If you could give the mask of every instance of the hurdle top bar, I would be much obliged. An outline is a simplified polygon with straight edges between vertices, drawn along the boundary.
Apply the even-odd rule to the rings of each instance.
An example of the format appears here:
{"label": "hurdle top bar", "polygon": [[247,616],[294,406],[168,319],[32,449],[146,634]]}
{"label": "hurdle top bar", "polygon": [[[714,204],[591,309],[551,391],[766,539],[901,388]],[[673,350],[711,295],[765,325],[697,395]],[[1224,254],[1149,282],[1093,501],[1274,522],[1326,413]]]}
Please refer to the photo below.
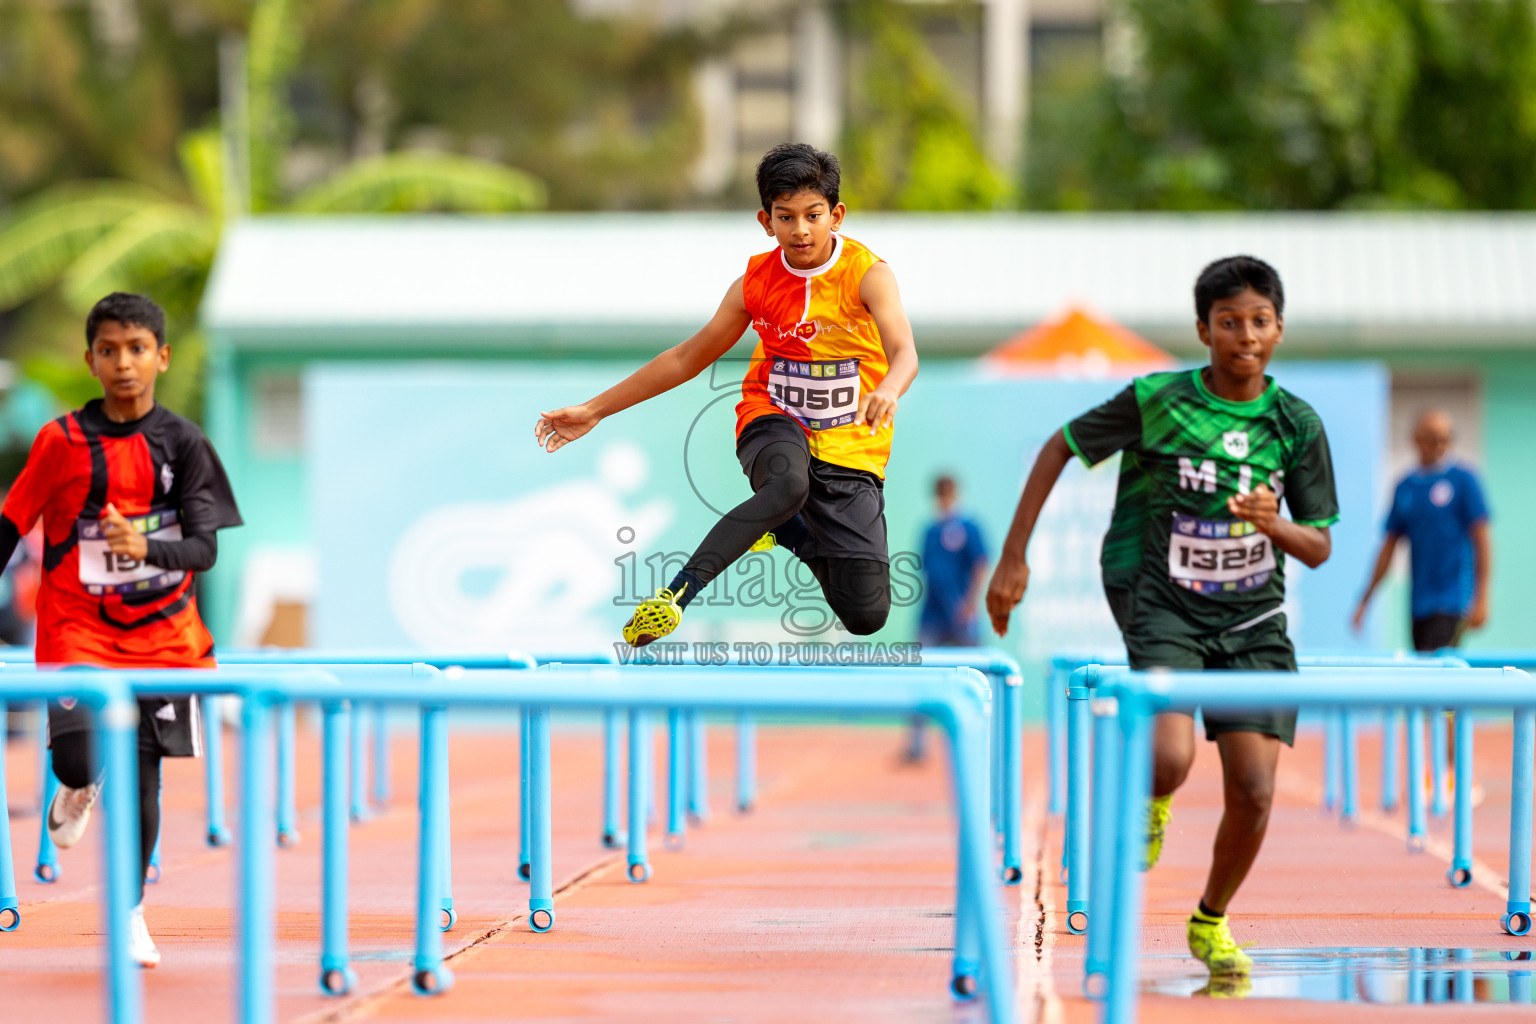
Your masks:
{"label": "hurdle top bar", "polygon": [[1528,673],[1514,668],[1446,668],[1433,672],[1407,667],[1364,667],[1314,670],[1304,673],[1223,671],[1219,672],[1136,672],[1120,667],[1099,668],[1098,692],[1103,695],[1149,701],[1160,710],[1206,709],[1241,710],[1296,705],[1349,705],[1386,706],[1411,705],[1466,707],[1536,707],[1536,686]]}
{"label": "hurdle top bar", "polygon": [[538,670],[443,671],[419,662],[403,672],[400,666],[357,666],[343,674],[340,667],[278,669],[259,666],[213,669],[90,669],[53,673],[27,665],[4,665],[6,677],[26,675],[28,691],[46,697],[72,695],[87,689],[91,675],[109,672],[139,693],[168,695],[234,693],[269,700],[372,700],[419,704],[538,704],[562,707],[733,708],[749,707],[793,711],[899,712],[916,710],[943,715],[956,710],[983,710],[990,692],[985,676],[970,668],[938,669],[902,668],[881,672],[804,668],[654,667],[640,673],[609,665],[561,666]]}

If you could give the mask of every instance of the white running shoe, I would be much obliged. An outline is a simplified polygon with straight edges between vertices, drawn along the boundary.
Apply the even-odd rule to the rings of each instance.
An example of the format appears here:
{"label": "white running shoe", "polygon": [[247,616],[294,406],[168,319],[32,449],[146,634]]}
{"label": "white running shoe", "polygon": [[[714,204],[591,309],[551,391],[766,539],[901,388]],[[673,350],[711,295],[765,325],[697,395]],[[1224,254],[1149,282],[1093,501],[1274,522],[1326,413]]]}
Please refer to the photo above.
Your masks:
{"label": "white running shoe", "polygon": [[132,909],[130,917],[129,953],[133,960],[144,968],[154,968],[160,963],[161,956],[148,931],[143,912],[143,906],[141,902]]}
{"label": "white running shoe", "polygon": [[49,835],[56,846],[62,849],[70,848],[79,841],[89,821],[91,810],[100,791],[100,783],[96,782],[82,789],[74,789],[60,785],[48,810],[47,824]]}

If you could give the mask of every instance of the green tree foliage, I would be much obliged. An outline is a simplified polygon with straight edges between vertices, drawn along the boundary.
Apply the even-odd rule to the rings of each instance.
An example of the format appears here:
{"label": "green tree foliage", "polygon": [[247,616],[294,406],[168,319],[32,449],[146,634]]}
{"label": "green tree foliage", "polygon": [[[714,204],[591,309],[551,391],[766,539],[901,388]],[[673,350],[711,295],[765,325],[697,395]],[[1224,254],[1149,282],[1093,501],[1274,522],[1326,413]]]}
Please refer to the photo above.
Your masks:
{"label": "green tree foliage", "polygon": [[1532,208],[1536,198],[1536,39],[1532,4],[1515,0],[1317,0],[1125,0],[1118,6],[1118,46],[1111,56],[1116,76],[1085,76],[1080,66],[1060,72],[1055,95],[1041,96],[1031,141],[1031,201],[1040,206],[1161,209]]}
{"label": "green tree foliage", "polygon": [[[174,150],[180,174],[148,173],[139,180],[80,180],[43,188],[0,217],[0,311],[31,304],[19,322],[22,345],[10,348],[31,375],[71,404],[94,390],[80,358],[79,318],[100,296],[118,289],[151,294],[166,309],[178,373],[168,378],[163,393],[169,403],[195,414],[203,344],[196,328],[197,311],[225,221],[225,166],[218,128],[185,133]],[[258,0],[252,16],[249,68],[253,205],[259,210],[291,209],[307,213],[448,211],[501,212],[542,208],[547,192],[537,178],[497,163],[447,153],[385,153],[342,165],[328,177],[290,196],[280,174],[295,123],[287,112],[289,82],[301,50],[303,6],[288,0]],[[146,162],[148,156],[129,137],[118,154],[128,166]]]}
{"label": "green tree foliage", "polygon": [[425,135],[457,150],[494,156],[527,170],[549,184],[551,206],[562,209],[662,208],[686,202],[690,191],[690,170],[699,145],[698,121],[692,95],[694,66],[707,48],[732,35],[728,24],[709,40],[691,31],[662,31],[641,22],[583,17],[569,0],[471,0],[310,0],[309,45],[297,85],[303,97],[299,140],[353,156],[406,145]]}
{"label": "green tree foliage", "polygon": [[987,161],[947,74],[923,39],[910,5],[886,0],[860,0],[847,10],[849,35],[863,41],[849,127],[842,148],[845,193],[849,203],[863,209],[940,210],[991,209],[1009,200],[1008,182]]}

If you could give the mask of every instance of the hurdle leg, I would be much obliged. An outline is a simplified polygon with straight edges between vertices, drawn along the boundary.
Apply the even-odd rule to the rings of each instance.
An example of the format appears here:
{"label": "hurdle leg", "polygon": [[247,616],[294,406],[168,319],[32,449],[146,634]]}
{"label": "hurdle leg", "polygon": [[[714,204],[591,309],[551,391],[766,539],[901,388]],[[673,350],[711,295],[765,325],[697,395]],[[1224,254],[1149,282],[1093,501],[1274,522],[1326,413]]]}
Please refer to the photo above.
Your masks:
{"label": "hurdle leg", "polygon": [[688,779],[689,785],[688,816],[696,824],[701,824],[709,819],[708,798],[708,778],[707,724],[701,712],[691,709],[687,714],[689,764]]}
{"label": "hurdle leg", "polygon": [[1336,708],[1323,709],[1325,728],[1324,759],[1324,786],[1323,807],[1324,811],[1333,812],[1339,807],[1340,797],[1339,793],[1342,770],[1342,729],[1341,714]]}
{"label": "hurdle leg", "polygon": [[1087,685],[1069,686],[1067,692],[1068,716],[1067,740],[1069,751],[1066,832],[1065,838],[1068,930],[1074,934],[1081,934],[1087,926],[1087,867],[1089,763],[1088,753],[1091,717],[1089,701],[1093,691]]}
{"label": "hurdle leg", "polygon": [[1359,810],[1358,731],[1355,712],[1348,707],[1339,712],[1342,788],[1341,824],[1352,827],[1359,821]]}
{"label": "hurdle leg", "polygon": [[349,786],[350,798],[350,818],[353,823],[365,822],[370,816],[366,800],[367,777],[365,725],[363,716],[355,709],[349,716],[350,738],[350,755]]}
{"label": "hurdle leg", "polygon": [[905,760],[911,763],[919,763],[924,760],[926,749],[926,721],[922,715],[913,715],[909,723],[907,744],[904,756]]}
{"label": "hurdle leg", "polygon": [[739,713],[737,721],[737,810],[743,813],[749,812],[755,804],[756,792],[756,736],[755,721],[751,713],[744,711]]}
{"label": "hurdle leg", "polygon": [[277,706],[277,802],[276,825],[278,846],[285,848],[295,845],[298,841],[295,780],[296,710],[291,700]]}
{"label": "hurdle leg", "polygon": [[387,705],[382,702],[377,702],[372,705],[373,728],[372,793],[374,807],[379,810],[387,808],[391,800],[390,741],[387,725]]}
{"label": "hurdle leg", "polygon": [[[980,992],[981,954],[975,901],[983,896],[979,894],[969,866],[971,838],[960,838],[956,869],[957,875],[954,920],[954,952],[951,971],[951,994],[958,999],[974,999]],[[988,785],[991,779],[983,779]],[[989,796],[986,804],[992,803]]]}
{"label": "hurdle leg", "polygon": [[681,849],[685,839],[685,784],[684,777],[686,770],[683,710],[677,708],[668,709],[668,819],[664,843],[671,849]]}
{"label": "hurdle leg", "polygon": [[223,722],[219,707],[223,698],[211,696],[198,701],[203,718],[205,773],[205,797],[207,824],[206,841],[210,847],[226,846],[230,840],[225,811],[224,749]]}
{"label": "hurdle leg", "polygon": [[1047,775],[1049,791],[1049,813],[1053,816],[1060,816],[1065,813],[1066,799],[1065,765],[1067,756],[1065,730],[1067,716],[1066,699],[1066,676],[1061,669],[1053,666],[1047,675],[1046,695],[1047,737]]}
{"label": "hurdle leg", "polygon": [[134,1024],[142,1018],[141,970],[130,956],[128,945],[129,918],[136,900],[138,876],[142,869],[139,832],[137,747],[138,721],[136,703],[130,697],[118,702],[111,702],[98,711],[96,725],[101,741],[102,763],[106,771],[101,800],[107,818],[101,831],[105,890],[104,925],[107,932],[108,1018],[118,1024]]}
{"label": "hurdle leg", "polygon": [[528,709],[519,708],[520,730],[519,754],[520,762],[519,833],[519,858],[518,877],[526,881],[531,880],[531,834],[532,830],[531,815],[531,791],[530,726]]}
{"label": "hurdle leg", "polygon": [[1005,884],[1016,885],[1022,881],[1022,823],[1023,813],[1022,746],[1023,717],[1022,700],[1022,681],[1019,675],[1011,674],[1005,679],[1002,689],[1004,736],[1003,756],[1001,765],[1003,780],[1004,845],[1002,877]]}
{"label": "hurdle leg", "polygon": [[647,716],[642,754],[643,772],[643,792],[646,810],[645,821],[648,828],[657,824],[658,810],[656,795],[656,778],[655,735]]}
{"label": "hurdle leg", "polygon": [[[0,798],[5,800],[4,806],[0,813],[0,932],[14,931],[19,925],[20,919],[15,874],[7,788],[4,742],[0,739]],[[7,705],[0,700],[0,727],[5,724],[7,717]]]}
{"label": "hurdle leg", "polygon": [[1092,734],[1092,776],[1090,852],[1088,857],[1089,899],[1081,924],[1087,931],[1083,982],[1084,994],[1090,998],[1102,998],[1112,936],[1111,909],[1114,884],[1115,836],[1118,817],[1119,729],[1115,715],[1116,703],[1111,699],[1095,700]]}
{"label": "hurdle leg", "polygon": [[242,718],[239,835],[241,906],[238,962],[237,966],[240,1019],[247,1024],[265,1024],[275,1018],[273,946],[274,936],[274,858],[270,832],[266,831],[274,813],[272,749],[273,740],[269,706],[254,695],[242,701]]}
{"label": "hurdle leg", "polygon": [[1459,708],[1455,714],[1456,746],[1455,755],[1454,848],[1452,864],[1447,873],[1447,879],[1453,887],[1463,888],[1472,882],[1472,784],[1474,745],[1472,713],[1469,708]]}
{"label": "hurdle leg", "polygon": [[617,848],[623,841],[619,820],[621,797],[621,740],[618,708],[608,708],[603,713],[604,749],[603,829],[602,842],[606,848]]}
{"label": "hurdle leg", "polygon": [[1536,772],[1536,708],[1517,708],[1514,715],[1513,750],[1511,776],[1511,825],[1509,851],[1509,898],[1501,923],[1505,931],[1512,935],[1523,936],[1531,932],[1532,920],[1531,899],[1533,776]]}
{"label": "hurdle leg", "polygon": [[49,811],[60,784],[53,772],[51,749],[48,743],[48,709],[44,701],[39,718],[38,740],[41,752],[41,774],[42,795],[38,851],[34,871],[34,879],[40,883],[51,884],[62,875],[57,849],[49,834],[47,824]]}
{"label": "hurdle leg", "polygon": [[1399,803],[1401,751],[1401,715],[1397,708],[1387,708],[1381,714],[1382,732],[1381,737],[1382,747],[1381,807],[1384,813],[1394,813]]}
{"label": "hurdle leg", "polygon": [[1409,852],[1415,853],[1424,851],[1427,843],[1427,820],[1426,816],[1424,714],[1423,707],[1410,707],[1406,717],[1407,749],[1406,789],[1408,801],[1408,824],[1407,845]]}
{"label": "hurdle leg", "polygon": [[444,708],[442,725],[443,739],[439,754],[441,762],[434,776],[439,791],[438,798],[440,805],[440,827],[438,831],[441,845],[441,859],[439,867],[439,907],[441,918],[441,930],[448,931],[457,923],[457,914],[454,907],[452,873],[451,808],[449,787],[450,773],[450,759],[447,738],[447,712]]}
{"label": "hurdle leg", "polygon": [[439,923],[445,846],[442,835],[448,830],[446,783],[438,777],[447,767],[446,708],[423,705],[420,712],[419,845],[417,909],[412,984],[419,995],[435,995],[447,991],[453,983],[453,975],[442,963],[442,929]]}
{"label": "hurdle leg", "polygon": [[629,711],[629,756],[630,774],[627,872],[631,882],[645,882],[652,875],[647,853],[647,823],[648,805],[645,789],[646,776],[645,755],[650,732],[647,710],[632,707]]}
{"label": "hurdle leg", "polygon": [[529,710],[530,738],[532,852],[529,907],[529,925],[536,932],[547,932],[554,924],[552,876],[552,839],[550,713],[548,707],[535,707]]}
{"label": "hurdle leg", "polygon": [[1448,778],[1448,727],[1444,708],[1435,708],[1430,710],[1430,723],[1433,784],[1431,795],[1430,813],[1436,817],[1444,817],[1449,809]]}
{"label": "hurdle leg", "polygon": [[[347,753],[348,749],[347,721],[348,705],[337,700],[322,703],[322,933],[320,989],[326,995],[347,995],[356,984],[356,975],[349,962],[349,882]],[[360,713],[360,709],[351,709],[352,714]]]}
{"label": "hurdle leg", "polygon": [[1145,806],[1150,794],[1152,716],[1140,706],[1141,700],[1121,698],[1118,703],[1121,751],[1118,819],[1116,830],[1111,935],[1104,1019],[1115,1023],[1134,1021],[1139,990],[1140,929],[1142,921],[1143,882],[1138,859],[1144,856]]}
{"label": "hurdle leg", "polygon": [[986,773],[991,784],[991,797],[988,802],[992,817],[992,838],[1001,847],[1006,830],[1006,824],[1003,820],[1003,696],[998,692],[997,677],[988,674],[986,681],[991,685],[992,697],[986,706]]}
{"label": "hurdle leg", "polygon": [[[955,774],[959,831],[958,853],[969,883],[961,894],[970,906],[966,933],[980,965],[979,987],[986,995],[988,1019],[993,1024],[1012,1024],[1016,1017],[1015,992],[1008,946],[1004,938],[998,903],[986,881],[991,868],[992,854],[987,833],[987,796],[986,723],[964,708],[956,708],[951,720],[943,723],[948,731]],[[963,949],[957,942],[957,956]]]}

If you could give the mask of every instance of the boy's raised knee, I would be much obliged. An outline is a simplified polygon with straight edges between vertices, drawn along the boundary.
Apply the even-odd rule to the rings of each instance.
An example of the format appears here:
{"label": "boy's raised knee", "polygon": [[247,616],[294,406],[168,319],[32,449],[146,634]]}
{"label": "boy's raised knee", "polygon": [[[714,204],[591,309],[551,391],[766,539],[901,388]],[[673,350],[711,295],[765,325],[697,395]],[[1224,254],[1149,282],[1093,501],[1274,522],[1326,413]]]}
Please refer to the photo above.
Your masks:
{"label": "boy's raised knee", "polygon": [[885,625],[888,617],[889,606],[844,611],[838,615],[846,631],[854,635],[863,636],[875,633]]}

